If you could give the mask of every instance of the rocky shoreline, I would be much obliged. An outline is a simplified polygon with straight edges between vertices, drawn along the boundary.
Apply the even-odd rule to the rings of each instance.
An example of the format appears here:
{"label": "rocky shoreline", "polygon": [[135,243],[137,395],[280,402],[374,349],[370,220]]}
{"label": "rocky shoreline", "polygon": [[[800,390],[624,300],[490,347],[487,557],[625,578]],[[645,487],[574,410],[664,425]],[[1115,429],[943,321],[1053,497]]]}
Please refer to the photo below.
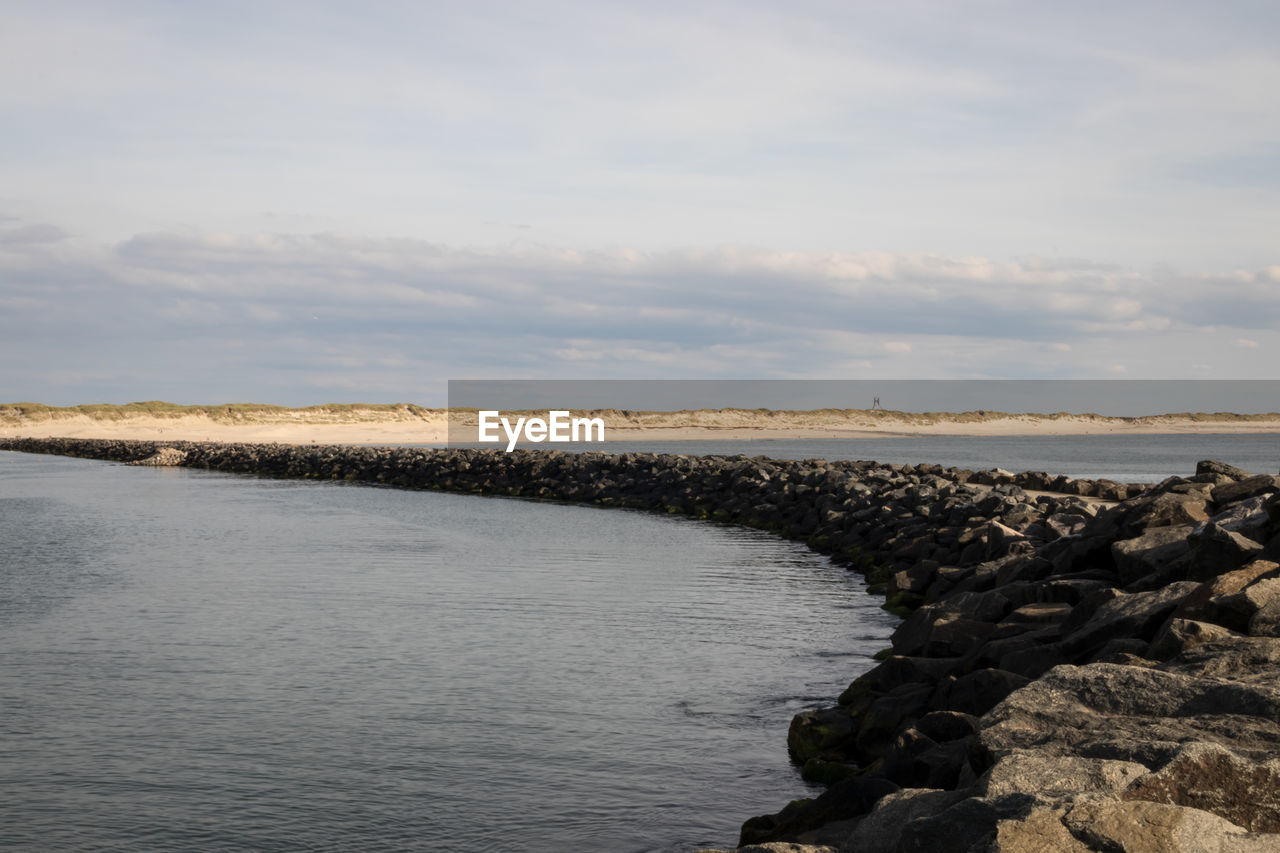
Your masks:
{"label": "rocky shoreline", "polygon": [[640,508],[766,529],[802,541],[863,573],[889,608],[905,616],[880,664],[857,678],[832,706],[797,715],[788,734],[791,753],[807,778],[830,785],[824,795],[745,822],[739,849],[876,853],[894,851],[1280,851],[1280,477],[1250,474],[1220,463],[1202,462],[1194,475],[1143,485],[940,467],[734,457],[235,444],[49,438],[0,440],[2,449],[280,477],[297,477]]}

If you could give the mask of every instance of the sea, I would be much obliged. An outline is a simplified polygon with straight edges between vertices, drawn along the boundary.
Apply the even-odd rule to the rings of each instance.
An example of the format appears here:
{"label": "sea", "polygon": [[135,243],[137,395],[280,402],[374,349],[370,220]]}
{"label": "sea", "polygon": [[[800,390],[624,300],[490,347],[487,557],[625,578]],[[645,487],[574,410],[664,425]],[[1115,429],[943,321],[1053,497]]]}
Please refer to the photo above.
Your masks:
{"label": "sea", "polygon": [[[634,511],[125,465],[0,451],[0,850],[65,851],[683,851],[734,844],[741,821],[817,792],[787,759],[786,729],[794,713],[829,703],[886,646],[895,623],[859,577],[798,545],[761,532]],[[608,449],[937,463],[1150,482],[1192,472],[1198,459],[1215,458],[1264,474],[1278,470],[1280,443],[1274,435],[896,439],[647,443]]]}

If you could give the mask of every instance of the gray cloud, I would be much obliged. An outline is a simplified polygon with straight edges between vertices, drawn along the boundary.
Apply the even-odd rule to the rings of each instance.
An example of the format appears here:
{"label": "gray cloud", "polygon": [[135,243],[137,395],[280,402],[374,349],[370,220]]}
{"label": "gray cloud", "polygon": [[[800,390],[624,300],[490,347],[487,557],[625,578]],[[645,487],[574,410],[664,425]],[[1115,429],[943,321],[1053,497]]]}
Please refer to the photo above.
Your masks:
{"label": "gray cloud", "polygon": [[1215,275],[1140,272],[1086,261],[946,257],[932,254],[778,252],[730,248],[652,252],[621,250],[586,252],[523,244],[491,249],[459,249],[413,239],[372,239],[339,234],[230,236],[153,232],[96,250],[51,243],[0,244],[0,385],[6,397],[65,402],[170,397],[183,402],[256,399],[294,404],[336,399],[441,401],[445,379],[466,377],[559,378],[955,377],[1106,377],[1117,363],[1133,378],[1204,376],[1271,378],[1280,312],[1280,267]]}
{"label": "gray cloud", "polygon": [[[15,246],[29,244],[44,244],[60,242],[70,236],[60,228],[47,224],[33,224],[25,226],[0,230],[0,245]],[[0,221],[5,221],[1,216]]]}

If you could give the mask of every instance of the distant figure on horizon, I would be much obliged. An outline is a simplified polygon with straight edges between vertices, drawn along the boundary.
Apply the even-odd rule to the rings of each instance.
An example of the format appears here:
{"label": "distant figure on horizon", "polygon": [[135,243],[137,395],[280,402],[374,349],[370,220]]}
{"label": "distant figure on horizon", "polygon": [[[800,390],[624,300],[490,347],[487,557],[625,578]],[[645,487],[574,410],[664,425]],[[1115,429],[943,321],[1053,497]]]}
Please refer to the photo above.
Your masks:
{"label": "distant figure on horizon", "polygon": [[873,402],[872,411],[880,408],[880,397],[873,397]]}

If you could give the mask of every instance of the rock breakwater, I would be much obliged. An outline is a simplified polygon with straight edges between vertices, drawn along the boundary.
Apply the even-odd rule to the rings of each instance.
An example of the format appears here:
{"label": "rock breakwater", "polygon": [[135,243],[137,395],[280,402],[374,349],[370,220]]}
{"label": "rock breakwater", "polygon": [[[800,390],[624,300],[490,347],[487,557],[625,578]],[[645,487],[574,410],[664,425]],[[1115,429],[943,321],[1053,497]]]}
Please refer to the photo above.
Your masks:
{"label": "rock breakwater", "polygon": [[5,439],[0,448],[268,476],[309,478],[633,507],[763,528],[804,541],[857,569],[904,619],[878,666],[858,677],[833,705],[796,716],[788,743],[805,776],[830,785],[824,795],[745,822],[739,844],[757,849],[888,851],[1280,850],[1280,477],[1256,476],[1220,463],[1202,462],[1195,475],[1148,486],[934,466],[710,456],[534,452],[59,439]]}

